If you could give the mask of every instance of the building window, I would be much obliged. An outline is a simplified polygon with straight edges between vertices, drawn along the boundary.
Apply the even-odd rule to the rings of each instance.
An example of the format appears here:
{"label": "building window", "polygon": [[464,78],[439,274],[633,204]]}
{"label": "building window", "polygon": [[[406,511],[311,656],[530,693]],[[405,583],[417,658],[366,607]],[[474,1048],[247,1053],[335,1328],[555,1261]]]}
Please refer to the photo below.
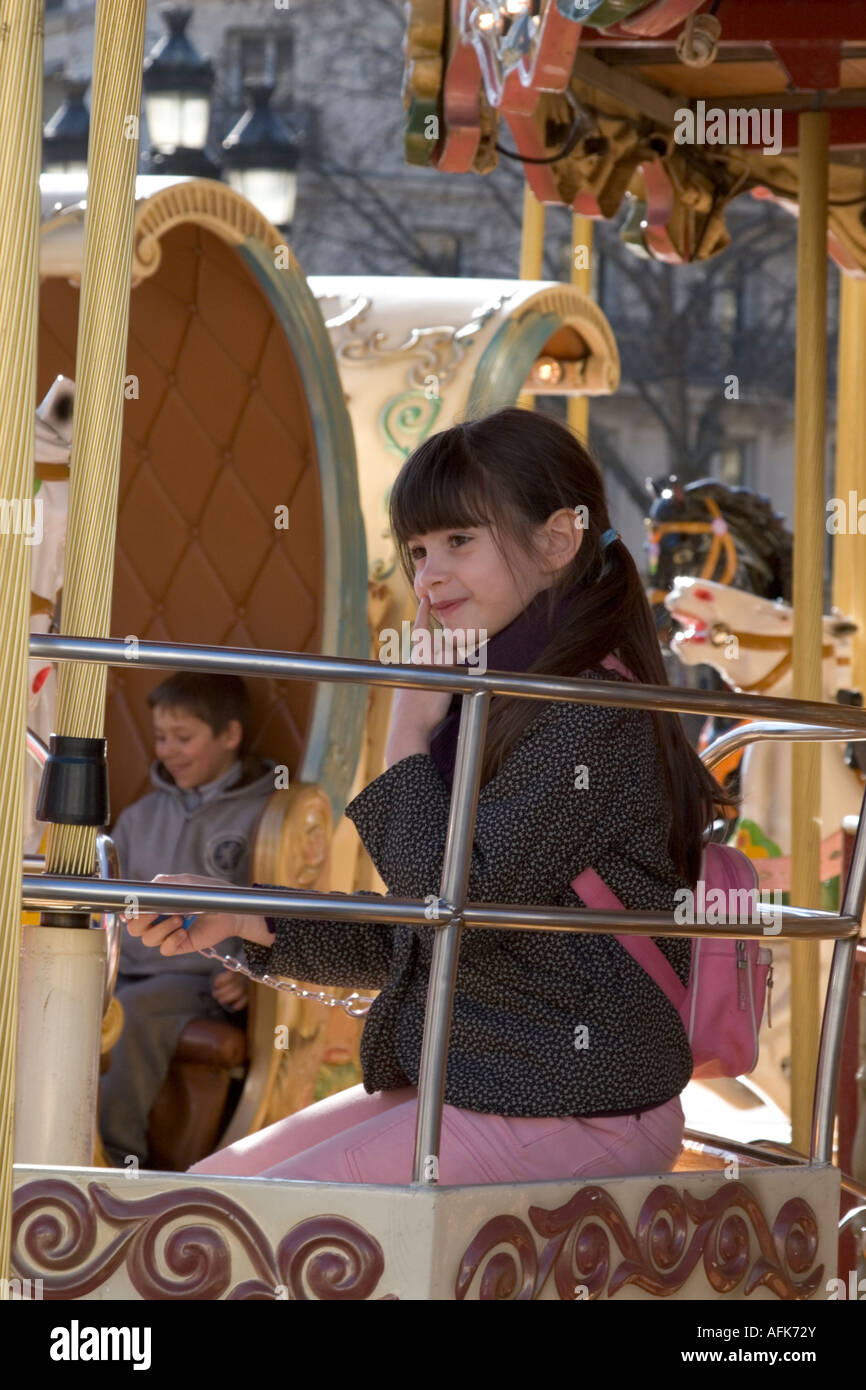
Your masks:
{"label": "building window", "polygon": [[717,290],[716,297],[715,312],[720,331],[728,338],[732,338],[737,331],[739,315],[739,298],[736,287],[728,286],[722,286]]}
{"label": "building window", "polygon": [[733,487],[754,487],[757,458],[757,441],[753,439],[730,440],[719,450],[714,453],[711,460],[711,472],[719,481]]}
{"label": "building window", "polygon": [[414,233],[415,253],[413,257],[413,273],[421,275],[432,275],[442,277],[455,277],[460,275],[461,247],[461,238],[454,233],[435,229],[420,229]]}
{"label": "building window", "polygon": [[292,97],[293,51],[293,38],[283,30],[272,32],[262,29],[249,30],[235,30],[226,37],[230,55],[230,84],[234,103],[241,108],[244,103],[243,83],[248,80],[265,81],[274,84],[273,105],[275,109],[290,102]]}

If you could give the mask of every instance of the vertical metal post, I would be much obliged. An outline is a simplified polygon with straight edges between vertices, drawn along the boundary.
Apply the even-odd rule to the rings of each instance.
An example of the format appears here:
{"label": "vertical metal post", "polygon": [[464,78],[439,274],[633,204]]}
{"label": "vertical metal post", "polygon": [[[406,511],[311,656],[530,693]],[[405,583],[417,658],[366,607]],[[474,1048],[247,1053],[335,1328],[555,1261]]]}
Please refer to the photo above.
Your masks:
{"label": "vertical metal post", "polygon": [[[840,273],[840,316],[837,379],[837,437],[834,494],[849,507],[851,497],[866,478],[866,392],[862,389],[866,375],[866,282]],[[858,625],[852,637],[853,663],[851,682],[852,689],[862,689],[866,681],[866,548],[855,524],[851,526],[849,514],[849,525],[833,535],[833,603]]]}
{"label": "vertical metal post", "polygon": [[481,765],[490,696],[485,693],[463,696],[453,787],[439,896],[455,908],[455,918],[436,934],[431,962],[419,1078],[413,1181],[432,1184],[438,1181],[438,1164],[447,1059],[462,923],[460,914],[465,906],[481,772]]}
{"label": "vertical metal post", "polygon": [[[572,221],[572,258],[571,283],[589,297],[592,292],[592,265],[594,224],[590,218],[574,213]],[[589,396],[569,396],[567,403],[568,423],[584,441],[588,439],[589,423]],[[575,264],[578,250],[586,248],[588,265],[584,267]]]}
{"label": "vertical metal post", "polygon": [[0,1281],[0,1302],[9,1297],[9,1256],[11,1227],[14,1090],[21,912],[20,889],[25,737],[28,687],[27,638],[29,607],[30,548],[42,501],[33,497],[33,477],[38,321],[39,202],[44,6],[34,0],[5,0],[0,9],[0,267],[0,492],[7,517],[18,508],[18,521],[5,521],[0,546],[0,593],[3,599],[0,626],[0,799],[3,833],[0,842]]}
{"label": "vertical metal post", "polygon": [[[524,181],[524,188],[519,275],[521,279],[538,281],[542,278],[545,232],[546,206],[537,200],[528,182]],[[522,392],[518,397],[516,404],[521,407],[530,410],[534,409],[535,396]]]}
{"label": "vertical metal post", "polygon": [[[827,210],[829,119],[825,112],[805,112],[798,117],[800,210],[798,225],[795,465],[793,696],[802,700],[822,699],[822,662],[821,658],[824,539],[824,478],[827,332],[826,323]],[[819,1040],[819,943],[794,941],[791,946],[792,1071],[791,1076],[792,1135],[794,1148],[804,1152],[809,1141]],[[821,750],[819,743],[804,743],[792,747],[791,838],[791,901],[801,907],[821,906],[820,876]]]}
{"label": "vertical metal post", "polygon": [[[811,1158],[813,1162],[832,1163],[832,1145],[844,1026],[853,973],[857,939],[849,938],[835,943],[820,1043],[812,1119]],[[862,925],[866,900],[866,793],[864,793],[848,877],[841,908],[841,914],[855,916]]]}

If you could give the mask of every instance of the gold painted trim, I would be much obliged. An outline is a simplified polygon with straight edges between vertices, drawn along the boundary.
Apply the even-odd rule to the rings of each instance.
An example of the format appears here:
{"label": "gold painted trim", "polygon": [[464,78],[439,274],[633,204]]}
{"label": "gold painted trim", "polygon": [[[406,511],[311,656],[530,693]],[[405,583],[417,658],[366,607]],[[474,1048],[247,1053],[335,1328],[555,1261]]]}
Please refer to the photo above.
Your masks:
{"label": "gold painted trim", "polygon": [[585,394],[614,394],[620,383],[620,358],[614,333],[604,313],[595,302],[575,286],[562,284],[550,286],[524,300],[514,314],[513,318],[520,318],[528,311],[543,314],[555,314],[561,318],[563,326],[571,327],[582,336],[590,350],[591,355],[585,370]]}
{"label": "gold painted trim", "polygon": [[280,232],[249,202],[233,189],[215,180],[196,179],[164,188],[139,204],[135,216],[133,239],[132,286],[156,272],[161,260],[160,240],[171,228],[184,223],[195,223],[208,229],[232,245],[239,245],[254,236],[270,250],[285,249],[285,264],[282,268],[299,271],[298,263]]}

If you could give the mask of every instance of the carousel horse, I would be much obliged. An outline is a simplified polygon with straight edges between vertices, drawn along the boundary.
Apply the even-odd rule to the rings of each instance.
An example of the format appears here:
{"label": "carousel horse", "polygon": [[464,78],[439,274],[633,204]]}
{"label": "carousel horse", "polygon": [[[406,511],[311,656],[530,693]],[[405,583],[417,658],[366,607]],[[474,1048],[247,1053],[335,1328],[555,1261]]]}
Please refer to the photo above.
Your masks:
{"label": "carousel horse", "polygon": [[652,585],[648,594],[660,626],[673,636],[664,600],[680,574],[710,580],[768,599],[791,600],[793,537],[768,497],[743,487],[731,487],[715,479],[703,479],[683,485],[672,477],[647,481],[647,489],[654,498],[645,521],[647,536],[648,570]]}
{"label": "carousel horse", "polygon": [[[676,630],[664,601],[678,575],[689,575],[718,582],[767,599],[791,600],[793,536],[767,496],[709,478],[682,485],[675,476],[646,480],[647,489],[653,500],[646,520],[649,584],[648,595],[662,646],[667,650]],[[734,753],[714,770],[719,781],[735,793],[739,791],[739,770],[742,753]],[[699,752],[736,722],[711,716],[704,724],[696,741]],[[724,682],[705,665],[703,678],[693,682],[701,688],[724,689]]]}
{"label": "carousel horse", "polygon": [[[31,608],[30,629],[32,633],[47,633],[51,630],[62,586],[69,485],[69,464],[75,384],[68,378],[58,375],[36,411],[34,484],[34,517],[38,517],[38,530],[31,548]],[[28,674],[28,727],[46,743],[52,731],[56,693],[55,672],[51,663],[30,659]],[[41,773],[29,757],[26,762],[24,814],[24,854],[37,854],[45,829],[34,819]]]}
{"label": "carousel horse", "polygon": [[[684,664],[711,664],[731,689],[783,698],[792,696],[793,608],[779,600],[772,602],[716,582],[683,576],[676,578],[665,602],[669,615],[680,625],[672,640],[672,649]],[[761,889],[789,894],[791,885],[791,743],[762,741],[746,748],[741,765],[741,800],[733,842],[754,861]],[[846,762],[845,744],[835,741],[821,746],[821,815],[824,831],[821,843],[822,908],[835,909],[838,905],[842,854],[842,817],[859,813],[863,787],[860,774]],[[787,1080],[790,1019],[789,984],[789,952],[786,943],[774,944],[773,1024],[761,1034],[761,1059],[753,1077],[784,1111],[789,1107]],[[822,666],[822,700],[835,701],[839,691],[850,687],[851,669],[850,638],[855,625],[835,612],[823,619]],[[821,942],[822,989],[826,990],[833,942]]]}

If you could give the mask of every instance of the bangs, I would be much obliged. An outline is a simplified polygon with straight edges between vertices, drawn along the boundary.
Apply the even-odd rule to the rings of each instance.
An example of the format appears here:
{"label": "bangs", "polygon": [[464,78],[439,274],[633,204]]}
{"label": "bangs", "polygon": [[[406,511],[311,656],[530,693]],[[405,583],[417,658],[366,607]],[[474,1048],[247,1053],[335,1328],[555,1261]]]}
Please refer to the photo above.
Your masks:
{"label": "bangs", "polygon": [[409,573],[413,568],[406,554],[406,544],[410,538],[442,530],[493,525],[496,517],[491,485],[485,469],[471,454],[462,425],[458,425],[426,440],[406,460],[393,486],[389,504],[391,528]]}

